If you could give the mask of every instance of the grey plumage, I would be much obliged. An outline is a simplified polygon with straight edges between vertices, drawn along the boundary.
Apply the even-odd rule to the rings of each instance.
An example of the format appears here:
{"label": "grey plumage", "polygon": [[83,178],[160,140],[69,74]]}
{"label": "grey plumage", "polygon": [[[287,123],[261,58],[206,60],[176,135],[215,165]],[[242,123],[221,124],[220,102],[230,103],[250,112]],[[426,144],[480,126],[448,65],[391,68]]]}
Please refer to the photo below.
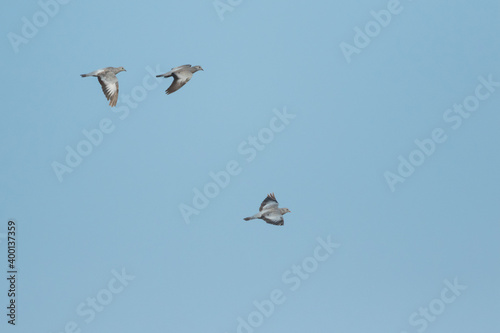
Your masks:
{"label": "grey plumage", "polygon": [[171,85],[166,91],[167,95],[172,93],[178,90],[188,82],[192,77],[194,73],[200,70],[204,69],[200,66],[183,65],[174,68],[170,71],[166,73],[155,76],[158,77],[165,77],[163,78],[173,77],[174,79]]}
{"label": "grey plumage", "polygon": [[108,67],[96,70],[87,74],[81,74],[81,77],[88,77],[90,76],[97,77],[99,82],[101,85],[104,94],[109,101],[109,105],[112,107],[116,106],[118,98],[119,87],[118,80],[116,74],[122,71],[127,71],[122,67]]}
{"label": "grey plumage", "polygon": [[283,215],[291,211],[287,208],[279,208],[278,203],[273,192],[272,194],[271,192],[261,204],[260,208],[258,213],[252,216],[244,218],[245,222],[254,219],[261,219],[270,224],[277,225],[284,225]]}

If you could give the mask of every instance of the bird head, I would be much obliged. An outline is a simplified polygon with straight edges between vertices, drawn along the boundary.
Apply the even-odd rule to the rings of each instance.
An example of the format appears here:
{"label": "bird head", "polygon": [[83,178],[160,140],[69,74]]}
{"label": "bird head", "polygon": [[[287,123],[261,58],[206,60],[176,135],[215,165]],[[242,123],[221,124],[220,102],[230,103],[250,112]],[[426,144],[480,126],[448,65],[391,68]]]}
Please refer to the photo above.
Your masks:
{"label": "bird head", "polygon": [[119,72],[123,71],[127,71],[123,68],[125,67],[118,67]]}
{"label": "bird head", "polygon": [[288,208],[284,208],[283,211],[283,215],[287,213],[291,213],[291,212]]}
{"label": "bird head", "polygon": [[197,71],[201,71],[199,70],[204,71],[202,67],[197,65],[197,66],[192,67]]}

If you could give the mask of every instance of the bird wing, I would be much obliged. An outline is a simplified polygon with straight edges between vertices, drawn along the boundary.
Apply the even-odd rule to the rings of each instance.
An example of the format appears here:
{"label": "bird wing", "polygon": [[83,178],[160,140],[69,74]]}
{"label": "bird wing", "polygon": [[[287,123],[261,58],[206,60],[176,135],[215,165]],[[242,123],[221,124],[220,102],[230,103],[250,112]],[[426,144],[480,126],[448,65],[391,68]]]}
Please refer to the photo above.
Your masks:
{"label": "bird wing", "polygon": [[278,212],[272,212],[274,213],[267,214],[261,218],[264,220],[264,221],[270,224],[277,225],[284,225],[284,220],[282,215]]}
{"label": "bird wing", "polygon": [[189,64],[185,64],[187,65],[182,65],[171,69],[172,72],[178,71],[178,70],[191,67],[191,65]]}
{"label": "bird wing", "polygon": [[166,91],[167,95],[172,93],[178,90],[188,82],[192,77],[192,73],[188,71],[181,71],[177,72],[173,72],[172,75],[174,78],[174,80],[170,86]]}
{"label": "bird wing", "polygon": [[107,99],[111,102],[108,104],[112,107],[114,107],[117,103],[119,88],[118,80],[114,74],[110,72],[98,76],[98,80]]}
{"label": "bird wing", "polygon": [[266,198],[261,204],[259,211],[267,210],[271,209],[276,208],[278,207],[278,203],[273,192],[266,197]]}

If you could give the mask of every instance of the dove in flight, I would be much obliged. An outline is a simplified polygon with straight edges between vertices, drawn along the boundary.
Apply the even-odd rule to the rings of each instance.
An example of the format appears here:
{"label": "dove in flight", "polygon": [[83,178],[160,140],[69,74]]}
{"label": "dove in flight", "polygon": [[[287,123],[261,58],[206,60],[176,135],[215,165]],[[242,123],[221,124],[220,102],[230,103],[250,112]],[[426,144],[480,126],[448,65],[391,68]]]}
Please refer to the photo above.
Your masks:
{"label": "dove in flight", "polygon": [[122,71],[127,71],[122,67],[108,67],[96,70],[87,74],[81,74],[81,77],[88,77],[90,76],[97,77],[99,82],[106,97],[109,101],[109,105],[112,107],[116,106],[118,98],[118,93],[119,89],[118,80],[116,74]]}
{"label": "dove in flight", "polygon": [[283,215],[291,211],[287,208],[279,208],[278,203],[273,192],[266,197],[266,198],[261,204],[259,212],[252,216],[244,218],[245,222],[254,219],[261,219],[270,224],[277,225],[284,225]]}
{"label": "dove in flight", "polygon": [[200,66],[183,65],[174,68],[170,71],[166,73],[155,76],[158,77],[165,77],[163,78],[173,77],[174,79],[171,85],[166,91],[167,95],[172,93],[178,90],[188,82],[192,77],[194,73],[200,70],[204,69]]}

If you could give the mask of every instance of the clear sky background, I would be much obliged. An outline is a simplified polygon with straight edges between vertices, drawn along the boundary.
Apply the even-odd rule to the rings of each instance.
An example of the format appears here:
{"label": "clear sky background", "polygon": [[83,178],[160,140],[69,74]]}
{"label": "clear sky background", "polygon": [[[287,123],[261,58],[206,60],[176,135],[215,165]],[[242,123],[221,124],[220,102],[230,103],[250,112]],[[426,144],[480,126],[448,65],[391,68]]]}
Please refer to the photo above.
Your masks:
{"label": "clear sky background", "polygon": [[[0,13],[2,62],[0,140],[0,264],[3,276],[7,276],[7,220],[17,221],[17,326],[7,324],[7,279],[0,283],[1,332],[124,332],[329,332],[455,332],[495,332],[500,325],[500,223],[499,198],[500,86],[499,1],[492,1],[375,1],[223,1],[222,20],[211,0],[122,2],[89,0],[49,6],[50,17],[37,1],[10,2]],[[67,149],[87,148],[83,131],[93,131],[104,121],[110,131],[77,166],[57,179],[53,162],[66,165]],[[80,78],[80,74],[109,66],[123,66],[128,71],[119,73],[120,95],[117,108],[109,107],[96,78]],[[274,192],[281,206],[291,210],[281,228],[258,220],[246,222],[269,192]],[[196,213],[184,219],[180,208],[193,205],[196,190],[213,189],[211,174],[223,171],[232,160],[239,168]],[[172,79],[155,80],[150,77],[186,63],[203,67],[186,86],[169,96],[164,93]],[[411,156],[420,164],[404,181],[388,185],[387,172],[398,175],[398,165]],[[415,139],[428,143],[435,128],[441,129],[441,140],[422,162]],[[371,13],[388,8],[398,12],[378,32]],[[346,57],[340,46],[358,42],[358,52]],[[253,149],[248,138],[260,134],[267,143]],[[355,32],[367,25],[372,29],[369,43]],[[472,113],[448,113],[465,100]],[[327,252],[317,239],[329,240],[341,246]],[[285,111],[293,117],[284,125],[274,118]],[[269,138],[271,122],[281,129]],[[114,277],[123,272],[130,278],[122,282]],[[36,32],[26,27],[35,20],[39,26]],[[272,291],[279,301],[271,310]],[[267,307],[261,315],[254,301]],[[479,78],[495,82],[485,86]]]}

